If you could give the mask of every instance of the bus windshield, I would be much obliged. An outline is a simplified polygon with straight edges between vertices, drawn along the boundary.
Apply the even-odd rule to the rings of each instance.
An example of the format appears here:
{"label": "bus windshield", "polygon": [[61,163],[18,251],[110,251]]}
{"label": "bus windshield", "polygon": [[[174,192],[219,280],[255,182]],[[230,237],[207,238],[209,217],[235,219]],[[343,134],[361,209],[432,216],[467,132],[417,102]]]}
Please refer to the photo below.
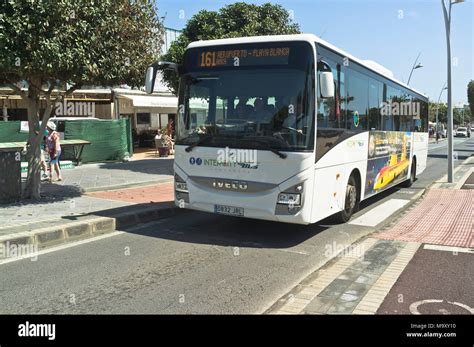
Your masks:
{"label": "bus windshield", "polygon": [[278,43],[252,44],[195,48],[187,51],[185,61],[185,74],[181,77],[180,90],[180,105],[184,105],[184,112],[179,114],[177,130],[177,144],[219,147],[231,147],[269,149],[288,151],[304,151],[313,150],[314,144],[314,68],[312,47],[308,43],[300,42],[276,42]]}

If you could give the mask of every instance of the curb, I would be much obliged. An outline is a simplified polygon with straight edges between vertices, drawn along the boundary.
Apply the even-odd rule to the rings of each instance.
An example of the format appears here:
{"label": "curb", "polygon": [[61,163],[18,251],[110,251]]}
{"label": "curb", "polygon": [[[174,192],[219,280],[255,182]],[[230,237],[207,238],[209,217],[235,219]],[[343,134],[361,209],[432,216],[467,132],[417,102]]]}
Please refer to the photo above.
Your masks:
{"label": "curb", "polygon": [[5,250],[14,247],[18,248],[28,246],[32,246],[41,249],[86,239],[113,232],[117,230],[127,228],[139,224],[150,222],[175,215],[178,209],[170,203],[170,207],[155,208],[151,207],[123,213],[108,217],[104,217],[91,215],[90,218],[81,221],[71,222],[60,225],[36,229],[34,232],[29,231],[19,232],[14,234],[0,235],[0,249],[4,250],[0,255],[0,260],[9,259],[5,254]]}
{"label": "curb", "polygon": [[163,208],[148,208],[140,210],[133,212],[122,213],[114,217],[117,229],[126,228],[136,225],[150,222],[161,219],[166,218],[173,216],[178,213],[179,209],[175,205]]}
{"label": "curb", "polygon": [[169,178],[165,178],[161,180],[140,181],[140,182],[129,183],[113,185],[105,186],[98,187],[84,188],[81,189],[83,193],[97,192],[104,191],[123,189],[130,188],[138,188],[151,185],[160,184],[170,183],[174,182],[174,177],[172,176]]}

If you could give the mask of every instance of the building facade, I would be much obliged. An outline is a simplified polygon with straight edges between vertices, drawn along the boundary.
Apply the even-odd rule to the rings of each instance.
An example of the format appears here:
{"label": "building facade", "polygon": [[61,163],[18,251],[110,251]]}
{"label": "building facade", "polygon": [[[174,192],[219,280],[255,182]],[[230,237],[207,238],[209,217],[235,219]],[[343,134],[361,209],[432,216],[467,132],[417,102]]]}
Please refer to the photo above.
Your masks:
{"label": "building facade", "polygon": [[[93,117],[101,119],[116,119],[130,116],[132,127],[137,134],[145,132],[156,132],[160,129],[167,126],[170,121],[174,119],[177,111],[177,99],[162,81],[161,76],[157,76],[154,93],[150,96],[144,92],[144,88],[139,89],[133,89],[127,86],[108,88],[100,88],[92,86],[84,87],[73,92],[72,96],[64,100],[62,104],[56,105],[52,112],[52,117],[65,117],[82,118]],[[0,97],[1,121],[27,121],[27,103],[10,87],[0,88]],[[179,36],[180,31],[169,28],[165,28],[161,55],[167,52],[172,42]],[[46,107],[46,103],[43,99],[40,107],[41,111]],[[27,85],[21,85],[26,91]]]}

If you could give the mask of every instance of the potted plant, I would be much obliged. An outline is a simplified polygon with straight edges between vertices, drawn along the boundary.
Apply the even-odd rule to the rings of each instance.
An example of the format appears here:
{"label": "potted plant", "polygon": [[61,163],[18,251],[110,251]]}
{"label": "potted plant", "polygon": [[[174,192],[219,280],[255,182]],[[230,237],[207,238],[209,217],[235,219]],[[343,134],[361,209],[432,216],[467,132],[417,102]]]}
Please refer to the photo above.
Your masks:
{"label": "potted plant", "polygon": [[170,136],[168,135],[167,130],[164,126],[163,128],[161,128],[156,138],[158,142],[157,144],[160,157],[167,157],[169,154],[172,147],[172,141]]}

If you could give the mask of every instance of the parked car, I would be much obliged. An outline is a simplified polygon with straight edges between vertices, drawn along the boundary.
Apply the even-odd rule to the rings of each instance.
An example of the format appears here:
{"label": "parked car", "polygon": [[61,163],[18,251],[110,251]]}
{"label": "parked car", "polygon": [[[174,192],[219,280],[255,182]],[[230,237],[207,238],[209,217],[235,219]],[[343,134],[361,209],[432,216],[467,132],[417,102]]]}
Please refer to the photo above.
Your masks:
{"label": "parked car", "polygon": [[455,136],[458,137],[468,137],[469,135],[468,136],[468,131],[466,127],[458,127],[455,132]]}

